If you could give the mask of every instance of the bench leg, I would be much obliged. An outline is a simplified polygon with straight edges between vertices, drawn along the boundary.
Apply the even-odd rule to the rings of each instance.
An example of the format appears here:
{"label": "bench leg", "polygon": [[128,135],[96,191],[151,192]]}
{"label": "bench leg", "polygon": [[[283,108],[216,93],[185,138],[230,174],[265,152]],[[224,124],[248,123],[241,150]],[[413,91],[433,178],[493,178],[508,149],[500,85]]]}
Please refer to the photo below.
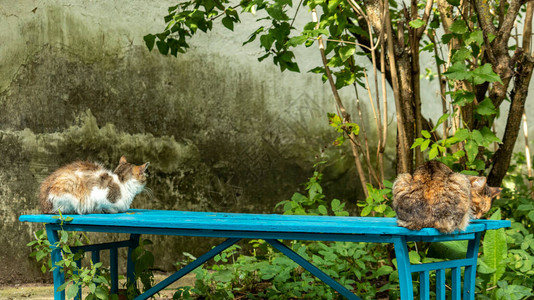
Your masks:
{"label": "bench leg", "polygon": [[111,285],[111,289],[110,293],[115,295],[118,291],[118,248],[111,248],[110,251],[110,267]]}
{"label": "bench leg", "polygon": [[400,293],[400,298],[403,300],[413,300],[413,285],[411,273],[411,265],[409,259],[409,255],[406,238],[403,236],[393,237],[394,246],[397,262],[397,266],[399,275]]}
{"label": "bench leg", "polygon": [[464,274],[464,284],[463,299],[470,300],[474,300],[475,292],[475,286],[476,272],[477,262],[480,240],[481,240],[482,232],[477,232],[474,239],[469,240],[468,247],[466,255],[466,259],[472,260],[471,265],[465,267]]}
{"label": "bench leg", "polygon": [[135,298],[135,300],[143,300],[149,298],[163,289],[192,271],[229,247],[241,240],[240,238],[229,238],[223,242],[184,267],[178,271],[151,288],[141,295]]}
{"label": "bench leg", "polygon": [[[55,229],[50,225],[47,224],[46,227],[47,236],[52,248],[51,258],[53,267],[56,263],[61,260],[61,249],[57,248],[56,249],[56,245],[59,240],[58,233],[57,229]],[[64,283],[65,279],[64,274],[62,268],[57,266],[53,271],[54,289],[54,300],[65,300],[65,291],[58,291],[58,288]]]}
{"label": "bench leg", "polygon": [[130,234],[130,243],[128,247],[127,269],[127,285],[134,284],[134,287],[136,287],[135,276],[135,265],[133,261],[133,252],[139,245],[140,234]]}

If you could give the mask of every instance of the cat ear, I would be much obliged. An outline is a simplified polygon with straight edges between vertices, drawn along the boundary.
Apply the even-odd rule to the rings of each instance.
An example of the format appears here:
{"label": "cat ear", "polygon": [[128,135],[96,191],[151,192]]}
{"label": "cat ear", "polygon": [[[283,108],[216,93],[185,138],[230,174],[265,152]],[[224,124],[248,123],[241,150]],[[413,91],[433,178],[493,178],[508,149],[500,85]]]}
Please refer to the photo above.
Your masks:
{"label": "cat ear", "polygon": [[125,156],[121,156],[119,163],[122,164],[127,162],[126,157]]}
{"label": "cat ear", "polygon": [[480,176],[468,176],[471,183],[471,186],[476,190],[480,190],[485,187],[486,183],[486,177]]}
{"label": "cat ear", "polygon": [[492,198],[496,198],[500,197],[500,194],[502,190],[502,188],[498,187],[490,187],[490,193]]}
{"label": "cat ear", "polygon": [[145,172],[148,167],[150,163],[148,162],[146,162],[146,163],[140,166],[140,172],[143,173]]}

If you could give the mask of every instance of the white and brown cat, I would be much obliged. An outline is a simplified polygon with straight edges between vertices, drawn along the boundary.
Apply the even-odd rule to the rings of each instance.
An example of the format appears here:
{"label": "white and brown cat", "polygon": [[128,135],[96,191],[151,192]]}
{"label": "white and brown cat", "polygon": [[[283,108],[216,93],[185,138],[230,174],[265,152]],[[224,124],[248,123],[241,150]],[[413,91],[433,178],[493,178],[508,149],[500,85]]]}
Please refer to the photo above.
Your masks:
{"label": "white and brown cat", "polygon": [[78,161],[64,166],[56,170],[44,180],[40,188],[40,200],[42,212],[48,214],[62,213],[67,214],[112,213],[124,212],[128,210],[135,196],[144,190],[146,183],[148,162],[139,166],[128,163],[123,155],[120,159],[119,164],[113,172],[96,163],[84,161]]}

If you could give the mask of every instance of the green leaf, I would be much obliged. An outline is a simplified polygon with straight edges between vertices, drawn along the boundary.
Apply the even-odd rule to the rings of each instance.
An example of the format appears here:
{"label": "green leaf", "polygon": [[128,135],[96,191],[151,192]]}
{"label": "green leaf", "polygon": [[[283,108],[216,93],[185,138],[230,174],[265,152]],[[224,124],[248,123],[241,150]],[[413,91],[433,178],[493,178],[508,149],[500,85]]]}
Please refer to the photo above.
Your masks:
{"label": "green leaf", "polygon": [[481,102],[480,102],[476,108],[476,112],[481,115],[487,116],[491,115],[495,115],[497,112],[497,111],[490,98],[488,97],[487,97]]}
{"label": "green leaf", "polygon": [[234,22],[232,18],[231,17],[225,16],[222,20],[222,24],[228,29],[232,31],[234,30]]}
{"label": "green leaf", "polygon": [[446,72],[442,73],[447,77],[452,80],[466,80],[472,78],[471,74],[467,71],[467,69],[466,65],[462,62],[457,62],[452,65],[452,66],[448,68]]}
{"label": "green leaf", "polygon": [[431,138],[431,134],[426,130],[422,130],[421,133],[424,138],[429,139]]}
{"label": "green leaf", "polygon": [[409,22],[409,25],[414,28],[419,28],[425,25],[425,22],[424,21],[420,19],[415,19],[417,20],[413,20]]}
{"label": "green leaf", "polygon": [[447,120],[450,115],[449,114],[445,114],[441,116],[438,120],[436,124],[432,130],[433,131],[435,131],[439,126],[440,125]]}
{"label": "green leaf", "polygon": [[501,140],[497,137],[493,131],[487,127],[483,127],[480,131],[487,144],[495,142],[500,143],[501,143]]}
{"label": "green leaf", "polygon": [[47,256],[48,253],[42,250],[40,252],[39,250],[36,254],[36,261],[40,261],[42,259]]}
{"label": "green leaf", "polygon": [[464,47],[463,47],[456,51],[452,57],[452,61],[455,62],[462,62],[462,64],[464,60],[472,58],[472,56],[471,51]]}
{"label": "green leaf", "polygon": [[266,8],[267,13],[275,20],[279,20],[278,21],[287,19],[287,17],[283,11],[282,6],[276,4]]}
{"label": "green leaf", "polygon": [[70,281],[66,281],[68,282],[65,282],[58,287],[57,290],[57,291],[61,291],[65,290],[65,288],[69,285]]}
{"label": "green leaf", "polygon": [[164,55],[167,55],[169,51],[169,47],[167,43],[161,40],[156,42],[156,45],[160,53]]}
{"label": "green leaf", "polygon": [[352,45],[348,45],[340,48],[339,53],[341,60],[344,62],[349,58],[354,55],[354,54],[356,50],[354,46]]}
{"label": "green leaf", "polygon": [[491,274],[495,272],[497,270],[495,269],[490,267],[483,261],[485,260],[478,260],[478,265],[477,272],[481,273],[482,274]]}
{"label": "green leaf", "polygon": [[333,211],[337,211],[341,208],[343,207],[339,207],[342,205],[341,204],[340,200],[336,199],[333,199],[331,203],[331,207]]}
{"label": "green leaf", "polygon": [[465,151],[466,149],[467,157],[469,162],[473,162],[476,157],[478,153],[478,145],[472,140],[468,140],[465,145]]}
{"label": "green leaf", "polygon": [[385,204],[381,204],[379,205],[375,207],[374,206],[374,211],[379,212],[377,213],[382,213],[386,210],[387,206]]}
{"label": "green leaf", "polygon": [[78,285],[74,284],[71,284],[67,289],[66,295],[68,299],[73,298],[78,294]]}
{"label": "green leaf", "polygon": [[534,222],[534,211],[531,211],[528,215],[528,216],[530,219],[530,220]]}
{"label": "green leaf", "polygon": [[464,128],[459,128],[451,139],[454,139],[454,142],[461,142],[467,139],[470,135],[470,133],[468,129]]}
{"label": "green leaf", "polygon": [[392,273],[393,272],[393,268],[390,266],[389,266],[386,265],[381,267],[376,271],[375,276],[377,277],[385,275],[388,275]]}
{"label": "green leaf", "polygon": [[480,30],[476,30],[472,32],[471,32],[468,39],[465,40],[465,44],[468,45],[474,42],[475,43],[480,46],[482,45],[484,41],[483,36],[483,32]]}
{"label": "green leaf", "polygon": [[431,141],[432,140],[428,139],[424,141],[421,145],[420,149],[422,149],[419,151],[425,151],[428,147]]}
{"label": "green leaf", "polygon": [[149,35],[145,35],[143,38],[147,47],[150,50],[148,51],[152,51],[153,48],[155,43],[156,36],[152,34],[147,34]]}
{"label": "green leaf", "polygon": [[474,129],[471,133],[471,138],[477,145],[482,146],[486,146],[486,142],[479,130]]}
{"label": "green leaf", "polygon": [[96,289],[95,295],[100,299],[104,300],[108,299],[108,291],[101,286],[98,286]]}
{"label": "green leaf", "polygon": [[435,158],[439,154],[438,149],[436,144],[434,144],[431,148],[429,152],[429,160],[431,160]]}
{"label": "green leaf", "polygon": [[442,36],[441,40],[443,44],[448,44],[449,42],[454,36],[453,34],[446,34],[442,35]]}
{"label": "green leaf", "polygon": [[459,7],[458,6],[460,5],[461,1],[459,0],[447,0],[447,2],[453,6]]}
{"label": "green leaf", "polygon": [[457,19],[450,27],[450,31],[457,34],[463,34],[467,32],[468,30],[468,28],[466,24],[463,19]]}
{"label": "green leaf", "polygon": [[372,210],[372,207],[370,206],[365,206],[361,212],[361,216],[365,216],[369,215]]}
{"label": "green leaf", "polygon": [[60,231],[60,242],[64,244],[67,243],[69,235],[66,231]]}
{"label": "green leaf", "polygon": [[295,47],[301,44],[302,44],[307,41],[308,37],[304,35],[300,35],[302,36],[295,36],[289,39],[289,40],[287,43],[288,46]]}
{"label": "green leaf", "polygon": [[464,90],[461,90],[451,93],[453,100],[453,104],[463,106],[467,104],[472,103],[475,99],[476,95],[472,92],[469,92]]}
{"label": "green leaf", "polygon": [[492,69],[491,64],[487,63],[484,65],[479,67],[472,71],[473,78],[474,80],[474,84],[477,85],[481,84],[485,82],[498,82],[502,83],[502,82],[498,74],[494,73]]}
{"label": "green leaf", "polygon": [[89,288],[90,292],[94,294],[96,291],[96,284],[92,282],[92,283],[89,284]]}
{"label": "green leaf", "polygon": [[421,257],[418,253],[414,251],[410,251],[409,254],[409,259],[410,263],[415,264],[419,264],[421,261]]}
{"label": "green leaf", "polygon": [[[506,269],[506,261],[508,250],[504,228],[496,230],[488,230],[485,234],[483,245],[483,250],[484,254],[482,259],[490,269],[495,269],[495,271],[491,276],[491,284],[496,285],[498,281],[502,276]],[[501,220],[501,212],[499,208],[490,218],[492,220]]]}
{"label": "green leaf", "polygon": [[260,36],[260,42],[261,46],[267,50],[270,50],[274,41],[274,39],[272,35],[270,34],[267,34]]}
{"label": "green leaf", "polygon": [[328,215],[328,213],[327,209],[324,205],[320,205],[318,208],[319,213],[323,215]]}
{"label": "green leaf", "polygon": [[328,2],[328,11],[332,12],[333,11],[335,10],[341,1],[342,0],[332,0]]}
{"label": "green leaf", "polygon": [[518,212],[519,211],[527,211],[534,210],[534,205],[532,204],[522,204],[517,207]]}

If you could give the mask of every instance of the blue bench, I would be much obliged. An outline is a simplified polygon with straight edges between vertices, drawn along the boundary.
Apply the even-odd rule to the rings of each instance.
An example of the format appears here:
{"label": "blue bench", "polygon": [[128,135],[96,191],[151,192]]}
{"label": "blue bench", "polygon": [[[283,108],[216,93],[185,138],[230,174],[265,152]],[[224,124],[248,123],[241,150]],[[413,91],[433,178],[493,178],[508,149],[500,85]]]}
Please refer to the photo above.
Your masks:
{"label": "blue bench", "polygon": [[[445,269],[452,269],[452,299],[474,299],[475,281],[478,251],[481,237],[485,231],[507,227],[511,225],[510,221],[474,220],[465,231],[445,235],[432,228],[425,228],[419,231],[413,231],[397,226],[394,218],[313,216],[231,213],[196,212],[155,210],[131,210],[127,213],[112,214],[68,215],[74,219],[60,226],[59,220],[52,215],[21,215],[19,221],[45,223],[49,241],[52,245],[58,241],[58,230],[73,231],[129,233],[131,238],[125,241],[83,246],[79,249],[93,252],[93,258],[99,257],[99,250],[110,250],[110,267],[112,283],[112,292],[116,292],[118,287],[118,265],[117,248],[128,247],[127,278],[133,278],[133,265],[131,259],[131,251],[138,245],[140,234],[146,234],[227,238],[226,240],[135,299],[146,299],[153,295],[242,239],[262,239],[306,269],[348,299],[361,299],[345,287],[337,282],[278,240],[298,240],[393,243],[396,256],[399,275],[401,299],[413,299],[412,273],[420,273],[420,299],[429,299],[430,271],[436,271],[436,291],[437,299],[445,299]],[[425,264],[411,264],[409,260],[407,242],[417,241],[438,242],[455,240],[469,240],[466,258]],[[64,291],[58,293],[57,288],[64,283],[64,275],[58,267],[53,273],[55,290],[54,299],[65,299]],[[52,254],[52,263],[61,259],[60,249],[53,249]],[[464,266],[463,293],[462,288],[461,270]]]}

